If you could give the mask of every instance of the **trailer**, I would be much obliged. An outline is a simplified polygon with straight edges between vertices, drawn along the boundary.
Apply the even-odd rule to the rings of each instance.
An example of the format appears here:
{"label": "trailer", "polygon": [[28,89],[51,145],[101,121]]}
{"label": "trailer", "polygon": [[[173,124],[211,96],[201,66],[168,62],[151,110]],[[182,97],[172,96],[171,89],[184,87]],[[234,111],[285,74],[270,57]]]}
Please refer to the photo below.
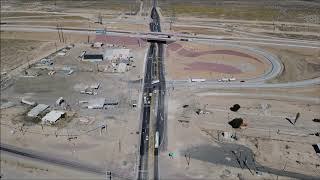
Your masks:
{"label": "trailer", "polygon": [[82,52],[79,56],[79,58],[83,58],[83,57],[86,53],[86,51],[82,51]]}
{"label": "trailer", "polygon": [[196,79],[192,78],[191,77],[190,82],[205,82],[207,80],[205,79]]}
{"label": "trailer", "polygon": [[159,133],[160,132],[156,131],[155,138],[155,148],[159,148]]}
{"label": "trailer", "polygon": [[159,80],[153,80],[151,83],[152,85],[156,84],[160,82]]}

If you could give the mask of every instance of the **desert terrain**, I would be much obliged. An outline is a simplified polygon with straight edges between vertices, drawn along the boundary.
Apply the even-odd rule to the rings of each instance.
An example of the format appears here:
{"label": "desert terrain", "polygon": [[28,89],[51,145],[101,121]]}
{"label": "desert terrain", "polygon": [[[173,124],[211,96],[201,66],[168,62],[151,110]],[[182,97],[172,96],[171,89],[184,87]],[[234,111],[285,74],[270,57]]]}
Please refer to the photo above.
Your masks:
{"label": "desert terrain", "polygon": [[0,118],[1,126],[1,179],[204,179],[319,179],[320,175],[320,143],[319,139],[320,125],[320,0],[259,1],[247,0],[233,1],[203,0],[199,1],[183,0],[97,0],[91,1],[49,0],[3,0],[1,4],[1,30],[0,34],[1,56],[0,66],[1,74]]}

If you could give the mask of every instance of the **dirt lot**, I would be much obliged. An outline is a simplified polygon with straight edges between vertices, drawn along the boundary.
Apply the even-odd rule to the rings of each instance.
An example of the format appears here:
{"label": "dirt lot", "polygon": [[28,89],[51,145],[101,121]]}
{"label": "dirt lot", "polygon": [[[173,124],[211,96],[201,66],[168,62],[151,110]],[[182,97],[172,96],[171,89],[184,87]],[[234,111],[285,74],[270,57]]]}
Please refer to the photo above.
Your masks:
{"label": "dirt lot", "polygon": [[[318,123],[312,122],[312,119],[319,116],[319,103],[311,103],[300,101],[287,101],[282,98],[279,102],[278,98],[257,98],[251,97],[249,102],[247,97],[235,96],[227,96],[220,94],[214,95],[216,91],[202,91],[186,89],[175,89],[169,92],[168,103],[168,143],[167,150],[161,153],[160,170],[162,173],[162,178],[185,179],[192,179],[196,178],[207,179],[236,179],[240,178],[249,179],[273,179],[279,177],[279,179],[287,179],[310,176],[319,177],[319,168],[318,157],[313,149],[311,145],[317,141],[319,137],[306,135],[315,132],[320,128]],[[243,118],[247,126],[241,129],[234,129],[227,123],[234,118],[239,118]],[[285,119],[286,117],[294,118],[297,112],[300,112],[300,117],[294,126]],[[236,103],[240,104],[241,108],[237,112],[233,112],[228,109]],[[248,168],[242,164],[242,169],[237,162],[237,158],[246,160]],[[228,133],[234,133],[238,139],[226,138]],[[196,114],[197,109],[203,110],[203,114]],[[176,154],[172,159],[168,155],[169,152]],[[257,174],[256,170],[263,173]],[[239,150],[243,154],[239,156]],[[252,170],[253,176],[248,169]],[[223,131],[226,136],[221,135]]]}
{"label": "dirt lot", "polygon": [[5,178],[16,179],[21,179],[22,176],[25,179],[45,179],[49,177],[53,179],[64,179],[67,177],[70,179],[81,179],[97,179],[102,177],[91,174],[81,172],[63,167],[58,167],[53,165],[49,165],[44,163],[27,159],[23,159],[11,156],[11,154],[1,153],[1,176]]}
{"label": "dirt lot", "polygon": [[69,12],[85,12],[98,13],[103,10],[103,11],[107,11],[110,13],[116,13],[127,12],[131,12],[129,11],[135,12],[138,10],[140,3],[138,2],[132,2],[128,0],[111,0],[103,1],[101,0],[76,2],[71,0],[59,0],[55,1],[41,0],[33,0],[27,1],[17,0],[15,1],[1,1],[2,9],[6,10],[11,9],[20,10],[24,10],[26,9],[35,11],[46,11]]}
{"label": "dirt lot", "polygon": [[[46,32],[20,32],[8,31],[4,31],[6,32],[1,32],[1,37],[5,37],[5,39],[16,39],[27,40],[46,41],[55,42],[59,43],[59,37],[57,31],[56,33]],[[80,43],[87,42],[88,38],[88,35],[86,34],[66,33],[64,33],[65,37],[67,43]],[[95,37],[91,35],[89,36],[89,40],[91,40]]]}
{"label": "dirt lot", "polygon": [[[50,56],[54,65],[48,69],[44,68],[40,69],[35,65],[20,74],[24,76],[26,71],[30,75],[38,75],[34,77],[22,77],[16,76],[12,84],[4,90],[1,91],[1,104],[8,102],[13,102],[15,106],[1,110],[1,142],[23,148],[44,152],[68,159],[69,158],[85,162],[109,169],[123,177],[128,177],[133,178],[136,172],[139,132],[139,119],[140,111],[136,108],[132,108],[131,104],[133,100],[139,101],[140,82],[139,80],[142,75],[142,65],[146,49],[143,47],[136,47],[132,49],[132,54],[134,58],[134,62],[126,73],[117,73],[103,72],[105,68],[110,62],[93,63],[87,62],[81,62],[79,56],[84,49],[90,52],[104,51],[103,50],[91,49],[89,45],[81,44],[76,44],[75,47],[68,51],[65,56],[60,56],[56,54]],[[61,109],[61,107],[55,105],[56,99],[63,96],[68,105],[66,117],[59,120],[57,124],[40,126],[39,119],[27,118],[26,114],[32,107],[20,103],[22,97],[30,99],[39,103],[44,103],[50,105],[50,109]],[[108,102],[118,102],[118,105],[107,105],[105,109],[87,109],[84,104],[78,102],[99,98],[106,98]],[[31,173],[26,173],[26,177],[32,178],[39,173],[41,178],[45,174],[55,177],[60,177],[53,174],[60,174],[60,168],[53,168],[49,167],[42,167],[43,171],[38,168],[31,168]],[[0,162],[5,166],[4,177],[20,177],[24,170],[12,174],[12,168],[25,169],[21,164],[15,164],[6,157],[6,162]],[[101,84],[97,91],[97,95],[90,95],[80,94],[80,91],[86,86],[97,82]],[[100,126],[107,123],[107,131],[100,135]],[[74,71],[71,75],[67,75],[64,68],[71,67]],[[56,70],[54,75],[48,75],[50,69]],[[67,139],[71,136],[77,136],[77,138],[72,140]],[[18,130],[23,127],[23,131]]]}
{"label": "dirt lot", "polygon": [[47,52],[51,50],[50,49],[54,48],[54,44],[49,42],[33,40],[8,39],[4,39],[2,35],[4,34],[1,34],[1,72],[9,72],[14,69],[28,62],[42,54],[49,53]]}

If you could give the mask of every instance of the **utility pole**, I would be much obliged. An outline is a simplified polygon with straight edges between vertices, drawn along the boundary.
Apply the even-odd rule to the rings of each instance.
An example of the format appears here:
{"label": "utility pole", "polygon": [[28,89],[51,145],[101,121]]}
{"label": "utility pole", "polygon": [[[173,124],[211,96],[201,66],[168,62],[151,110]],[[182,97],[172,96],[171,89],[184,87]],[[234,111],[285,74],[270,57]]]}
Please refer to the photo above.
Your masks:
{"label": "utility pole", "polygon": [[57,45],[55,41],[55,47],[57,53]]}
{"label": "utility pole", "polygon": [[170,17],[170,30],[172,30],[172,25],[176,20],[176,16],[175,9],[172,9],[172,13]]}
{"label": "utility pole", "polygon": [[27,55],[28,68],[30,68],[30,60],[28,56]]}
{"label": "utility pole", "polygon": [[102,25],[103,24],[102,21],[102,17],[101,13],[99,13],[98,18],[98,23]]}
{"label": "utility pole", "polygon": [[90,27],[90,23],[88,19],[88,30],[87,43],[91,42],[90,41],[90,33],[89,35]]}
{"label": "utility pole", "polygon": [[59,30],[59,28],[58,24],[56,25],[59,38],[59,42],[61,42],[61,38]]}
{"label": "utility pole", "polygon": [[60,29],[62,37],[62,42],[65,43],[65,40],[62,28],[61,24],[60,26]]}

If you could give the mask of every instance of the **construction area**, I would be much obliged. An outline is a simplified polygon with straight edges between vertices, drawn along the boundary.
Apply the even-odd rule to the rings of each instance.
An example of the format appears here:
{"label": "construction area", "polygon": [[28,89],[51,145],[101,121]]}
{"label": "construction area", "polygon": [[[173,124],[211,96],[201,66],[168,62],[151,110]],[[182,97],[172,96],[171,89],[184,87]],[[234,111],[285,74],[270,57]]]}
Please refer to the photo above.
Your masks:
{"label": "construction area", "polygon": [[[116,44],[108,44],[101,46],[97,42],[92,44],[82,43],[67,44],[63,47],[31,63],[26,62],[25,66],[19,72],[15,69],[8,71],[2,71],[1,78],[1,143],[8,144],[18,147],[28,148],[36,152],[41,151],[48,153],[52,153],[65,158],[71,157],[80,161],[84,161],[97,166],[105,165],[115,173],[117,172],[124,177],[133,177],[136,166],[139,131],[139,113],[137,105],[140,89],[145,48],[133,47],[126,47]],[[11,165],[11,159],[1,161],[1,165],[6,173],[6,167]],[[20,177],[24,173],[16,172],[13,177]],[[5,55],[13,51],[4,49]],[[37,174],[39,164],[33,168]],[[63,174],[57,175],[51,176],[61,178]],[[22,43],[21,47],[26,45]]]}
{"label": "construction area", "polygon": [[320,179],[320,10],[320,1],[255,1],[247,0],[231,1],[205,0],[201,1],[181,0],[143,0],[139,1],[117,0],[72,1],[68,0],[46,1],[42,0],[12,1],[1,1],[0,121],[1,138],[0,149],[0,179],[136,179],[141,180],[178,179],[230,179],[234,180],[265,179],[287,180],[292,179]]}

